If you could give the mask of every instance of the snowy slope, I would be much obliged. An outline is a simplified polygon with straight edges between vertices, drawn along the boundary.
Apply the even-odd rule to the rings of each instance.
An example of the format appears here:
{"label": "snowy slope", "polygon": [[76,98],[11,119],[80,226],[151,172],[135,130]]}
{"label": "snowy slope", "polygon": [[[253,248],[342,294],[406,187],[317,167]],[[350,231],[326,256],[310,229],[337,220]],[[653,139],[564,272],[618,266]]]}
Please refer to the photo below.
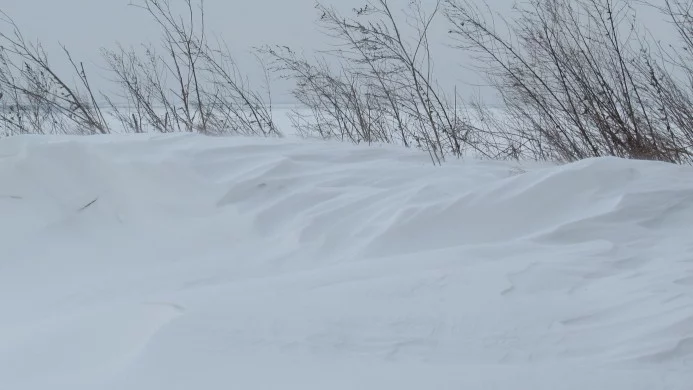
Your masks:
{"label": "snowy slope", "polygon": [[693,169],[652,162],[594,159],[559,167],[470,160],[433,167],[425,154],[388,147],[364,147],[305,141],[175,135],[74,138],[23,137],[0,140],[0,390],[80,389],[135,390],[169,389],[415,389],[640,390],[693,388]]}

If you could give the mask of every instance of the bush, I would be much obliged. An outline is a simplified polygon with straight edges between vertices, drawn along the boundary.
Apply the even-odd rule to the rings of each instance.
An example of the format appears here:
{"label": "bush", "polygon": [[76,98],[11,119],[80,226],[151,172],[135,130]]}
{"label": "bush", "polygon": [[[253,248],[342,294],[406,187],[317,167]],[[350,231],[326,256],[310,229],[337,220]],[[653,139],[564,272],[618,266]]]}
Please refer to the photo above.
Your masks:
{"label": "bush", "polygon": [[63,50],[73,69],[78,82],[74,85],[54,71],[42,46],[28,41],[13,20],[4,13],[0,12],[0,122],[3,126],[2,135],[58,133],[103,134],[110,132],[109,127],[96,100],[83,65],[74,61],[68,50],[63,46]]}
{"label": "bush", "polygon": [[[529,158],[568,161],[605,155],[643,159],[653,159],[678,163],[692,163],[693,112],[689,84],[679,82],[664,68],[665,57],[652,47],[628,2],[616,0],[534,0],[520,7],[517,19],[503,24],[510,32],[509,36],[502,36],[489,9],[484,10],[466,0],[447,0],[447,17],[452,25],[451,33],[465,53],[474,53],[483,64],[485,73],[502,98],[504,105],[504,115],[508,121],[502,131],[507,142],[518,155]],[[678,25],[692,26],[687,18]],[[691,37],[686,30],[681,36]]]}
{"label": "bush", "polygon": [[[321,15],[319,22],[323,32],[332,39],[338,49],[324,53],[325,57],[311,62],[285,46],[266,49],[273,59],[274,69],[297,83],[293,96],[311,112],[308,116],[294,113],[294,122],[303,134],[327,138],[338,138],[357,143],[385,142],[421,147],[429,152],[433,161],[439,164],[447,155],[461,156],[469,149],[484,152],[473,140],[473,128],[467,119],[461,116],[457,104],[457,93],[451,100],[435,81],[433,61],[429,43],[430,25],[441,10],[440,0],[427,13],[420,0],[410,1],[404,17],[408,24],[401,23],[393,12],[387,0],[372,0],[360,9],[354,9],[352,17],[345,17],[333,8],[318,4],[317,9]],[[404,31],[407,26],[413,28],[414,38],[407,40]],[[338,66],[328,67],[327,57]]]}
{"label": "bush", "polygon": [[[136,132],[146,131],[150,129],[161,132],[185,131],[190,132],[196,131],[207,134],[280,135],[271,116],[271,98],[267,102],[246,83],[226,46],[220,43],[213,48],[208,41],[203,8],[201,4],[196,8],[191,0],[183,0],[188,13],[185,18],[178,17],[172,12],[169,0],[143,0],[137,6],[147,12],[160,27],[162,34],[163,54],[159,54],[153,45],[145,45],[143,54],[138,54],[134,49],[104,50],[104,56],[122,91],[121,96],[130,110],[124,112],[106,96],[111,108],[124,127]],[[173,80],[173,84],[169,86],[166,80]]]}
{"label": "bush", "polygon": [[[99,134],[109,133],[111,129],[95,96],[102,97],[113,116],[121,123],[123,130],[133,132],[167,132],[182,131],[209,134],[235,134],[273,136],[281,135],[272,119],[270,94],[265,98],[251,88],[243,77],[226,46],[221,41],[214,46],[208,42],[202,3],[198,7],[189,0],[183,0],[188,13],[184,19],[172,12],[169,0],[143,0],[135,6],[145,10],[161,28],[163,45],[159,50],[150,44],[144,45],[141,53],[134,49],[103,50],[103,55],[121,92],[117,101],[110,95],[93,91],[83,65],[74,61],[67,49],[63,49],[74,71],[72,75],[59,75],[50,64],[42,46],[26,40],[13,20],[3,13],[1,20],[11,33],[0,32],[0,123],[4,126],[1,135],[58,133]],[[75,76],[78,82],[70,85],[66,80]]]}
{"label": "bush", "polygon": [[[367,0],[366,5],[346,16],[335,9],[318,3],[319,25],[335,48],[310,59],[286,46],[267,47],[260,51],[270,58],[270,69],[264,68],[268,94],[262,94],[250,86],[223,40],[210,44],[202,4],[181,0],[187,9],[182,17],[173,13],[170,0],[139,0],[137,7],[147,12],[161,29],[162,44],[102,51],[126,109],[113,96],[93,91],[83,65],[73,60],[67,49],[63,49],[74,73],[66,76],[55,73],[41,45],[28,42],[11,19],[2,13],[1,21],[8,32],[0,32],[0,135],[31,133],[63,133],[104,134],[112,131],[95,96],[103,97],[109,110],[127,132],[198,132],[206,134],[281,135],[273,120],[269,85],[270,71],[295,82],[293,97],[304,106],[289,116],[300,135],[360,143],[392,143],[426,150],[435,164],[448,158],[472,155],[497,159],[528,159],[567,161],[602,156],[660,160],[675,163],[693,163],[693,14],[693,0],[665,0],[655,8],[669,18],[680,39],[677,45],[663,45],[647,34],[645,26],[639,23],[632,2],[625,0],[530,0],[517,8],[515,18],[508,21],[470,0],[439,0],[425,8],[423,0],[411,0],[401,14],[394,12],[388,0]],[[504,103],[500,113],[479,102],[462,102],[455,87],[447,91],[437,83],[431,44],[431,25],[444,12],[455,47],[478,61],[480,73],[487,77]]]}

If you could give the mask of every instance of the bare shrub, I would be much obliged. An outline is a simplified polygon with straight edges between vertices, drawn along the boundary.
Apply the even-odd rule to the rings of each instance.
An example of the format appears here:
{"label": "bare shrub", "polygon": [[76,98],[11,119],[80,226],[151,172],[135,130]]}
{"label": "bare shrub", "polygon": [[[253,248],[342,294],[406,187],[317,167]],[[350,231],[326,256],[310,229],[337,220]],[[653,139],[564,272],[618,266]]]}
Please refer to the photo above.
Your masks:
{"label": "bare shrub", "polygon": [[272,119],[271,101],[267,101],[258,93],[250,88],[233,59],[227,46],[221,43],[213,47],[209,42],[205,24],[205,15],[202,3],[195,4],[190,0],[181,2],[186,6],[186,15],[177,16],[172,9],[169,0],[143,0],[135,6],[146,11],[159,26],[162,34],[162,46],[161,53],[152,45],[143,46],[143,55],[134,49],[104,50],[103,54],[121,89],[120,99],[130,108],[125,112],[109,98],[114,114],[127,128],[136,131],[146,131],[150,129],[161,132],[182,131],[215,134],[280,135]]}
{"label": "bare shrub", "polygon": [[246,135],[281,136],[281,132],[274,123],[272,111],[272,100],[269,71],[262,60],[257,55],[258,64],[263,70],[265,77],[266,96],[264,98],[259,90],[252,88],[249,81],[243,76],[228,47],[225,42],[221,41],[214,46],[206,46],[203,53],[207,81],[215,87],[215,92],[211,100],[212,109],[209,121],[214,123],[217,128],[224,129],[233,129],[234,132]]}
{"label": "bare shrub", "polygon": [[[682,147],[691,152],[690,145],[693,145],[693,72],[693,4],[693,0],[664,0],[664,6],[659,8],[672,23],[679,37],[679,44],[673,43],[664,48],[662,44],[656,45],[662,59],[659,63],[647,62],[644,70],[650,74],[651,92],[657,96],[659,103],[658,108],[670,131],[681,140]],[[663,67],[664,64],[673,65],[675,72],[681,75],[681,77],[675,77]]]}
{"label": "bare shrub", "polygon": [[[295,98],[310,109],[312,118],[295,113],[294,121],[305,133],[321,137],[346,139],[352,142],[375,142],[400,143],[406,146],[418,146],[428,151],[435,163],[443,161],[446,155],[462,156],[469,146],[477,151],[483,150],[472,141],[472,127],[458,110],[456,93],[451,100],[436,82],[429,38],[431,24],[440,10],[441,2],[436,2],[430,12],[426,12],[420,0],[410,1],[403,17],[406,23],[399,21],[387,0],[371,0],[362,8],[353,10],[351,17],[345,17],[333,8],[318,4],[317,8],[321,15],[319,23],[325,34],[333,40],[336,49],[324,52],[332,61],[321,59],[310,61],[285,47],[277,47],[266,50],[274,60],[274,68],[287,77],[296,81]],[[413,32],[414,38],[408,40],[405,30]],[[335,62],[340,65],[331,67],[326,64]]]}
{"label": "bare shrub", "polygon": [[[108,102],[113,116],[118,119],[125,130],[138,133],[147,132],[151,130],[159,132],[184,131],[183,121],[177,119],[176,109],[169,97],[169,93],[163,86],[163,71],[153,47],[146,47],[144,55],[140,55],[132,49],[126,50],[120,46],[118,51],[103,51],[103,55],[110,69],[115,76],[114,80],[121,89],[121,93],[117,95],[120,101],[116,104],[110,96],[104,94],[104,99]],[[191,126],[188,130],[192,130]]]}
{"label": "bare shrub", "polygon": [[447,0],[447,18],[452,25],[450,32],[457,40],[459,47],[476,56],[504,103],[506,120],[502,136],[509,150],[521,157],[570,161],[589,157],[606,155],[684,163],[693,161],[691,150],[691,110],[689,90],[678,85],[672,75],[664,70],[661,57],[653,52],[628,2],[619,0],[533,0],[520,7],[516,18],[510,22],[503,19],[502,25],[510,32],[506,36],[496,26],[496,18],[488,7],[484,10],[467,0]]}
{"label": "bare shrub", "polygon": [[63,50],[73,70],[72,78],[76,76],[77,83],[68,82],[66,76],[57,74],[51,65],[44,49],[40,43],[34,43],[26,39],[14,21],[7,14],[0,12],[0,85],[0,119],[4,128],[3,135],[57,133],[104,134],[110,130],[95,97],[83,64],[75,61],[63,45]]}
{"label": "bare shrub", "polygon": [[291,119],[300,135],[311,137],[316,136],[323,139],[347,140],[354,143],[391,142],[391,136],[383,120],[383,111],[378,110],[378,101],[372,97],[362,76],[351,73],[343,68],[339,74],[335,74],[325,62],[320,60],[312,63],[288,48],[278,48],[267,51],[274,57],[277,69],[283,71],[296,81],[296,87],[293,92],[294,96],[306,108],[310,110],[310,114],[306,115],[299,110],[294,110]]}

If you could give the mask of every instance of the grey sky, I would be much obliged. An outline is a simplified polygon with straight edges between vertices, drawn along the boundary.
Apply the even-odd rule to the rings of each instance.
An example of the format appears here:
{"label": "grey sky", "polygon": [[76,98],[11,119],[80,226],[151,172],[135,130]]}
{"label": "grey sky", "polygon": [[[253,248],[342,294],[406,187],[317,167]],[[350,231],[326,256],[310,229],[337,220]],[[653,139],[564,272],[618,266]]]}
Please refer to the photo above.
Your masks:
{"label": "grey sky", "polygon": [[[113,48],[118,41],[127,46],[158,39],[158,31],[144,11],[128,6],[129,0],[1,0],[0,8],[14,18],[27,37],[41,40],[48,50],[54,65],[61,66],[62,56],[58,49],[58,42],[65,44],[72,52],[74,57],[86,61],[93,76],[105,76],[99,51],[103,47]],[[325,42],[314,23],[317,17],[314,0],[205,0],[208,28],[228,41],[245,73],[253,80],[260,80],[256,64],[248,52],[251,47],[267,44],[283,44],[293,48],[309,50],[321,46]],[[446,23],[441,14],[435,33],[434,51],[437,77],[445,85],[457,85],[465,98],[476,91],[470,85],[483,83],[483,79],[466,68],[469,63],[464,54],[447,46],[450,42],[446,33]],[[333,4],[346,9],[364,4],[364,0],[323,0],[327,4]],[[286,84],[275,82],[272,88],[278,100],[285,102],[290,99],[286,89]],[[663,28],[662,17],[654,12],[640,14],[659,31]],[[515,0],[489,0],[498,11],[507,11]],[[392,0],[393,7],[404,8],[409,0]],[[100,89],[107,88],[107,83],[96,81],[101,77],[93,77]],[[493,97],[486,91],[481,92],[487,100]],[[433,4],[433,0],[427,0],[423,2]]]}

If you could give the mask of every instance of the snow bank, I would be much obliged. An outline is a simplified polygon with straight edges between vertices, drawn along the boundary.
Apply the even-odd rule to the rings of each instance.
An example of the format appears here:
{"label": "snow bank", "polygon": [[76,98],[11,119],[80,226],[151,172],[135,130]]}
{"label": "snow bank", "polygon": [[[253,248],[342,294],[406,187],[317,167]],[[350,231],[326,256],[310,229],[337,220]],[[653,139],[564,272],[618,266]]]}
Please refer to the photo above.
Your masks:
{"label": "snow bank", "polygon": [[75,138],[23,137],[0,140],[0,389],[79,389],[543,389],[690,389],[693,383],[693,169],[652,162],[594,159],[559,167],[471,160],[434,168],[426,155],[390,147],[362,147],[318,142],[176,135]]}

